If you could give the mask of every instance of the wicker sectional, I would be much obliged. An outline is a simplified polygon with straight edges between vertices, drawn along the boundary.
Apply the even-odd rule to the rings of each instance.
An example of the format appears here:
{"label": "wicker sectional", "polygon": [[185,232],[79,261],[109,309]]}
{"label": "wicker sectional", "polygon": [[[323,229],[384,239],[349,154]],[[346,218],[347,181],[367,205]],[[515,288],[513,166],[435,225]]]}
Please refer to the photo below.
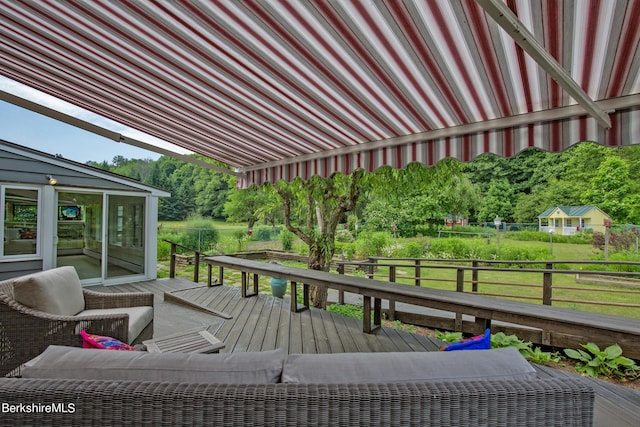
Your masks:
{"label": "wicker sectional", "polygon": [[[53,346],[23,368],[24,378],[1,378],[0,383],[1,425],[118,425],[302,426],[403,426],[407,425],[444,426],[593,426],[594,392],[582,379],[537,379],[534,371],[514,349],[437,353],[352,353],[317,355],[287,355],[280,350],[252,353],[224,353],[219,355],[129,352],[77,349]],[[27,409],[36,402],[40,407]]]}

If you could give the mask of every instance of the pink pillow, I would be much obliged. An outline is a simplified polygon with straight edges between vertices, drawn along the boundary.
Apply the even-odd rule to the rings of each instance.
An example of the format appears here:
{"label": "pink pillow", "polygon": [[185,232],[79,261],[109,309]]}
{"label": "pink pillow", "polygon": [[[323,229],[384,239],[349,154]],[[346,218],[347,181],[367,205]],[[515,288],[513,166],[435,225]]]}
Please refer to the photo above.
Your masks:
{"label": "pink pillow", "polygon": [[88,333],[82,329],[81,334],[83,341],[82,348],[93,348],[111,350],[115,350],[136,351],[136,349],[126,343],[125,343],[114,338],[96,335]]}

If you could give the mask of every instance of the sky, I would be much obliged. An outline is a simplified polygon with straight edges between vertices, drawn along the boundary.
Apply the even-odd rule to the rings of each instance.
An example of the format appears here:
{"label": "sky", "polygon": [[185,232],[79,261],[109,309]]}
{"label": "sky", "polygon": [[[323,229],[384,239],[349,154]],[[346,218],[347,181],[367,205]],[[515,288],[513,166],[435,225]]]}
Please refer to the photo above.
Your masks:
{"label": "sky", "polygon": [[[160,154],[111,140],[6,102],[0,100],[0,139],[51,154],[58,154],[65,158],[82,163],[89,161],[101,162],[106,161],[110,162],[118,155],[132,159],[158,159]],[[0,76],[0,90],[22,97],[62,112],[149,144],[159,146],[183,154],[188,154],[189,152],[166,142],[137,131],[35,90],[9,79]]]}

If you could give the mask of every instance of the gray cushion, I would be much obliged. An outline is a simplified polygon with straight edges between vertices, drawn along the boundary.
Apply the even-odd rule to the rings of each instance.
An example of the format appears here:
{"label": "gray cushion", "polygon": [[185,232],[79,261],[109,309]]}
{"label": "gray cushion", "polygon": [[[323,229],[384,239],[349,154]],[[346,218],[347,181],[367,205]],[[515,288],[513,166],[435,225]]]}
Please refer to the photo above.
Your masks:
{"label": "gray cushion", "polygon": [[530,380],[536,378],[536,371],[520,354],[517,349],[511,347],[502,349],[446,352],[401,352],[379,353],[350,353],[289,355],[283,368],[282,382],[289,383],[324,384],[353,383],[401,383],[427,381],[499,380]]}
{"label": "gray cushion", "polygon": [[26,378],[91,379],[198,383],[217,384],[262,384],[279,382],[285,355],[282,350],[258,352],[211,354],[158,353],[77,348],[61,346],[49,346],[42,354],[26,363],[22,371],[22,376]]}
{"label": "gray cushion", "polygon": [[125,313],[129,315],[128,336],[127,341],[130,345],[135,340],[149,323],[153,320],[154,312],[152,307],[148,306],[141,306],[137,307],[124,307],[104,309],[97,309],[85,310],[78,313],[79,316],[90,315],[119,314]]}
{"label": "gray cushion", "polygon": [[81,284],[75,268],[69,265],[11,279],[14,291],[14,297],[16,301],[28,307],[51,314],[74,316],[85,308],[85,302]]}

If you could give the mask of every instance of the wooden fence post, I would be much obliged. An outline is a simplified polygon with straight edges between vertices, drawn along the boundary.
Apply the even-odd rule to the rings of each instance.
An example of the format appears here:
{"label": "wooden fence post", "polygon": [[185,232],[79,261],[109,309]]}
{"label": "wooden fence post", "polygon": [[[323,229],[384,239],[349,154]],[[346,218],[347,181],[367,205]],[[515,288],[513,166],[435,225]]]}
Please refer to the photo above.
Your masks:
{"label": "wooden fence post", "polygon": [[[340,305],[344,305],[344,292],[343,290],[339,290],[338,293],[338,302]],[[337,270],[338,274],[340,274],[344,275],[345,273],[345,265],[343,264],[338,264]]]}
{"label": "wooden fence post", "polygon": [[[395,320],[395,300],[389,300],[389,302],[388,319],[392,321]],[[396,281],[396,267],[396,265],[389,266],[389,281],[395,283]]]}
{"label": "wooden fence post", "polygon": [[199,281],[199,275],[200,257],[200,253],[196,251],[195,252],[194,269],[194,273],[193,280],[194,278],[194,283],[198,283]]}
{"label": "wooden fence post", "polygon": [[175,243],[171,243],[170,256],[170,270],[169,275],[170,273],[170,278],[175,278],[176,256],[177,246]]}
{"label": "wooden fence post", "polygon": [[[464,292],[464,269],[458,267],[456,277],[456,292]],[[454,328],[456,332],[462,331],[462,314],[457,312],[456,312],[455,317],[455,321]]]}
{"label": "wooden fence post", "polygon": [[421,260],[417,259],[414,261],[415,265],[415,275],[414,273],[415,279],[415,286],[420,287],[421,285]]}
{"label": "wooden fence post", "polygon": [[[552,272],[544,272],[543,275],[543,305],[552,305]],[[553,263],[547,263],[545,269],[549,270],[553,269]]]}
{"label": "wooden fence post", "polygon": [[475,268],[478,267],[478,262],[479,261],[475,260],[471,262],[474,269],[472,271],[472,290],[473,294],[478,292],[479,272]]}

